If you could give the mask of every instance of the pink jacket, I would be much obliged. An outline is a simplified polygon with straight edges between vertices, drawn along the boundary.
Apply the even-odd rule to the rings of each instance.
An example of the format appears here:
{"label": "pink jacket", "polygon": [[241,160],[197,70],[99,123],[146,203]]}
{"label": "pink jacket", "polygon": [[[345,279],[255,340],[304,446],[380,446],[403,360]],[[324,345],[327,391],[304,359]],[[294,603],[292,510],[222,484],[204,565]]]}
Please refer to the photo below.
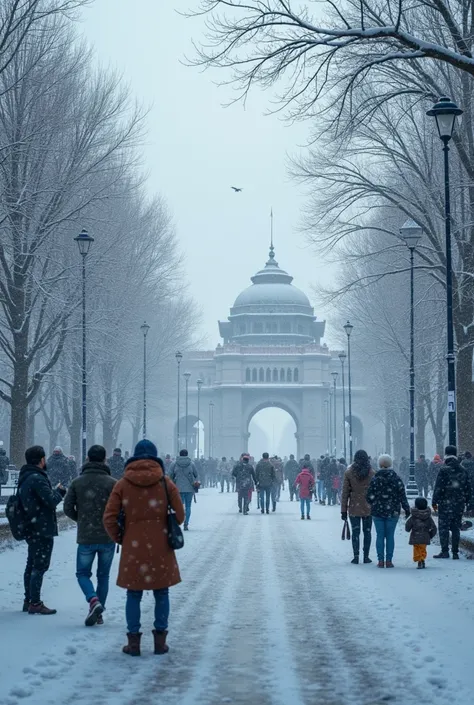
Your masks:
{"label": "pink jacket", "polygon": [[308,469],[304,468],[298,475],[295,481],[295,485],[299,486],[300,494],[300,499],[307,499],[311,497],[311,493],[314,488],[314,477]]}

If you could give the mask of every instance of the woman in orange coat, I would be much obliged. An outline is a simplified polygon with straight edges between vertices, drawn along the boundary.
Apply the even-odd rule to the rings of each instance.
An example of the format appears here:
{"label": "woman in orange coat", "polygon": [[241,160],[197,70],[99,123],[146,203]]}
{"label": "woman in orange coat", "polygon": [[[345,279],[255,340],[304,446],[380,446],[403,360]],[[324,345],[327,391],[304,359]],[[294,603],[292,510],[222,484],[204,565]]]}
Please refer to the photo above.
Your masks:
{"label": "woman in orange coat", "polygon": [[117,585],[127,590],[126,615],[128,631],[128,644],[123,649],[124,654],[140,656],[140,604],[144,590],[152,590],[155,598],[155,617],[154,628],[155,654],[163,654],[169,651],[166,642],[169,612],[169,601],[168,588],[181,582],[178,564],[173,550],[169,547],[167,533],[167,497],[164,483],[166,482],[170,504],[180,525],[184,520],[184,510],[179,492],[170,479],[164,476],[163,464],[153,443],[143,439],[136,445],[134,454],[126,463],[124,477],[115,484],[104,513],[104,525],[111,538],[117,543],[122,543],[122,548]]}

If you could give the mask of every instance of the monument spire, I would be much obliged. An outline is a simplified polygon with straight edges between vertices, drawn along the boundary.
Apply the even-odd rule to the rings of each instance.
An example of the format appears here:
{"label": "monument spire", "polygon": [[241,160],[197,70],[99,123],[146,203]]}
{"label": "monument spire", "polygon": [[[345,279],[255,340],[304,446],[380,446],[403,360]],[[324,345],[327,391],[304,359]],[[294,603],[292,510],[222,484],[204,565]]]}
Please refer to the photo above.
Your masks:
{"label": "monument spire", "polygon": [[270,260],[274,260],[274,255],[273,232],[273,209],[271,206],[270,217],[270,233],[271,237],[270,246],[270,253],[269,251]]}

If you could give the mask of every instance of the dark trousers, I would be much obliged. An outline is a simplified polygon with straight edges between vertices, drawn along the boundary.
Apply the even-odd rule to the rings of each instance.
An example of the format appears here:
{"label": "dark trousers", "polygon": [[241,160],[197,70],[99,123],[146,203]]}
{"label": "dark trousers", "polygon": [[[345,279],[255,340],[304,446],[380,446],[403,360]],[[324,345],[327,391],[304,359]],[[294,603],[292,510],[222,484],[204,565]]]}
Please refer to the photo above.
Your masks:
{"label": "dark trousers", "polygon": [[289,481],[290,501],[294,501],[293,500],[294,497],[297,501],[299,498],[299,492],[292,482],[290,481]]}
{"label": "dark trousers", "polygon": [[268,513],[270,509],[271,489],[270,487],[268,488],[264,488],[259,490],[259,502],[261,510],[262,511],[266,510]]}
{"label": "dark trousers", "polygon": [[34,537],[26,540],[28,547],[27,561],[24,576],[24,582],[25,600],[35,604],[41,603],[41,591],[44,573],[49,569],[54,542],[53,538]]}
{"label": "dark trousers", "polygon": [[372,516],[364,517],[349,516],[352,529],[352,543],[354,554],[358,556],[360,551],[360,540],[361,526],[362,524],[363,536],[363,552],[364,556],[368,556],[370,551],[371,544]]}
{"label": "dark trousers", "polygon": [[440,506],[439,511],[438,524],[439,536],[442,552],[449,552],[449,533],[451,530],[451,537],[452,551],[454,554],[459,552],[460,529],[462,521],[463,511],[443,510]]}
{"label": "dark trousers", "polygon": [[238,496],[238,503],[239,509],[244,513],[248,512],[249,506],[249,491],[248,487],[243,489],[239,489]]}

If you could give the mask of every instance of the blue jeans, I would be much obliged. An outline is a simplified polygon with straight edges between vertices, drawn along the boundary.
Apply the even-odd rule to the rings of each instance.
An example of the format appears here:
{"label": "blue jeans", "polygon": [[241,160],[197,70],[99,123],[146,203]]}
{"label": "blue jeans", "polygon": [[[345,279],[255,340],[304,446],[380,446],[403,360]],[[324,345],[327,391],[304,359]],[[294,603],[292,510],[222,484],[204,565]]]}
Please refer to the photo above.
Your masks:
{"label": "blue jeans", "polygon": [[323,480],[319,479],[317,481],[317,494],[319,501],[325,501],[327,497],[326,493],[325,484]]}
{"label": "blue jeans", "polygon": [[[310,517],[311,502],[311,498],[300,498],[301,514],[303,517],[305,514]],[[306,513],[305,510],[305,506],[306,508]]]}
{"label": "blue jeans", "polygon": [[393,558],[395,544],[394,537],[398,521],[398,518],[383,518],[374,516],[373,519],[377,535],[376,540],[376,546],[377,556],[379,561],[391,561]]}
{"label": "blue jeans", "polygon": [[[126,617],[128,633],[133,634],[139,633],[141,625],[140,621],[141,613],[140,603],[144,592],[140,590],[127,590],[126,613]],[[154,628],[158,631],[166,631],[168,627],[168,623],[170,608],[168,588],[153,590],[155,602],[155,611]]]}
{"label": "blue jeans", "polygon": [[[115,544],[78,544],[77,549],[76,576],[80,587],[89,603],[93,597],[97,598],[104,608],[105,606],[109,588],[109,576],[115,552]],[[92,567],[96,554],[98,558],[97,571],[97,589],[95,590],[91,580],[92,572]]]}
{"label": "blue jeans", "polygon": [[189,523],[191,515],[191,510],[194,493],[192,492],[180,492],[180,495],[185,508],[185,525],[186,527]]}
{"label": "blue jeans", "polygon": [[269,488],[264,488],[259,490],[259,505],[262,512],[266,511],[268,514],[270,507],[270,502],[272,490],[270,486]]}

